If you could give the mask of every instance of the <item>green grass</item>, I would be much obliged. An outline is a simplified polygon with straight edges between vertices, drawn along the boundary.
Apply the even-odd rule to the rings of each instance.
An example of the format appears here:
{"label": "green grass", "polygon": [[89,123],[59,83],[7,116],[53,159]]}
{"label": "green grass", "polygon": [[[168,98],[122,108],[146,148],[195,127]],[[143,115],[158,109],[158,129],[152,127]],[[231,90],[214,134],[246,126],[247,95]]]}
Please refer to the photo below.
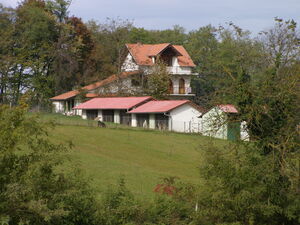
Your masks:
{"label": "green grass", "polygon": [[[88,126],[92,123],[77,117],[68,117],[60,115],[50,114],[42,114],[40,118],[44,121],[55,119],[60,123],[50,133],[50,138],[57,143],[64,143],[71,140],[75,146],[72,152],[72,156],[81,168],[86,172],[88,176],[93,178],[92,183],[97,190],[102,191],[106,189],[110,184],[115,184],[120,176],[124,176],[128,187],[133,193],[142,197],[151,197],[155,185],[159,183],[161,178],[169,176],[175,176],[179,178],[183,181],[196,184],[200,182],[198,167],[201,162],[201,150],[213,141],[218,144],[222,145],[226,142],[213,139],[194,134],[185,134],[138,129],[134,129],[125,127],[103,128]],[[75,124],[73,125],[61,125],[63,124]]]}

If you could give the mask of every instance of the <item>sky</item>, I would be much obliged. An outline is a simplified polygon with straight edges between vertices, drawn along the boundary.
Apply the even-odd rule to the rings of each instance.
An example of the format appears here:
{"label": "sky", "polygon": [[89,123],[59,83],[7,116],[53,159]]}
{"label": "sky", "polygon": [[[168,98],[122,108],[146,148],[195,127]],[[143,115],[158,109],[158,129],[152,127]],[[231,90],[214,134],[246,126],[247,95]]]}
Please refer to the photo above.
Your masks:
{"label": "sky", "polygon": [[[171,28],[175,25],[179,25],[184,27],[188,31],[210,24],[214,26],[225,25],[229,22],[233,22],[240,27],[255,34],[265,29],[272,27],[275,17],[286,19],[293,19],[300,24],[300,0],[73,0],[70,9],[70,15],[74,15],[81,18],[85,21],[92,20],[92,19],[101,23],[105,22],[106,18],[115,18],[127,19],[133,22],[136,27],[143,27],[147,29],[164,29]],[[0,0],[4,5],[15,7],[20,0]]]}

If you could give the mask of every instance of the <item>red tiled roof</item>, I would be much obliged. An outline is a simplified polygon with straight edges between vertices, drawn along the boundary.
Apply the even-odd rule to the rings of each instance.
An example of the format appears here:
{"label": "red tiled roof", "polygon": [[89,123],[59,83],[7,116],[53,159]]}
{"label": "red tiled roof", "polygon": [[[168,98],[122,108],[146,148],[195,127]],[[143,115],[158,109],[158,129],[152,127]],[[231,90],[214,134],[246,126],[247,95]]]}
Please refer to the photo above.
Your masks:
{"label": "red tiled roof", "polygon": [[79,105],[73,108],[76,109],[129,109],[142,103],[154,99],[150,96],[145,96],[141,97],[116,97],[98,98],[94,98]]}
{"label": "red tiled roof", "polygon": [[[168,112],[178,107],[187,103],[191,103],[189,100],[163,100],[159,101],[151,101],[144,104],[128,112],[131,113],[161,113]],[[196,108],[200,111],[199,108],[196,107],[192,104],[191,105]]]}
{"label": "red tiled roof", "polygon": [[174,48],[180,55],[178,57],[178,62],[180,66],[196,67],[193,61],[183,46],[177,45],[171,45],[170,43],[156,44],[143,44],[137,43],[139,44],[126,44],[126,46],[133,57],[135,61],[138,65],[153,65],[152,58],[151,60],[150,56],[156,56],[169,46]]}
{"label": "red tiled roof", "polygon": [[223,111],[223,112],[228,113],[238,113],[238,111],[235,106],[230,104],[225,104],[227,105],[218,105],[217,107]]}
{"label": "red tiled roof", "polygon": [[177,45],[173,45],[174,48],[182,54],[182,56],[178,56],[178,64],[181,66],[189,66],[194,67],[196,66],[191,58],[188,53],[183,46]]}
{"label": "red tiled roof", "polygon": [[[107,84],[111,83],[119,78],[123,78],[140,73],[140,71],[133,71],[129,72],[124,72],[119,75],[120,76],[115,75],[109,76],[109,77],[105,79],[94,83],[83,87],[82,90],[87,91],[89,91],[98,88]],[[67,92],[54,97],[50,98],[50,100],[65,100],[74,97],[80,93],[80,91],[78,90],[74,90]],[[91,94],[90,92],[89,94]]]}

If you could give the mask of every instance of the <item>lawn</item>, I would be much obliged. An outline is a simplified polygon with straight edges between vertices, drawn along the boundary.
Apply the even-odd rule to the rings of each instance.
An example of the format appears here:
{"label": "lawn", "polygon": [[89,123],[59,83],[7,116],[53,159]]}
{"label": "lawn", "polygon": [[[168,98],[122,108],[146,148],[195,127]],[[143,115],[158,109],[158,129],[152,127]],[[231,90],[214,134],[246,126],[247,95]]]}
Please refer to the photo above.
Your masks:
{"label": "lawn", "polygon": [[133,193],[142,197],[148,197],[152,196],[155,185],[159,183],[161,178],[171,176],[177,176],[181,181],[190,182],[196,184],[200,182],[199,173],[197,168],[201,162],[201,150],[213,142],[222,145],[226,142],[194,134],[185,134],[147,130],[110,125],[106,128],[95,127],[93,122],[80,119],[79,117],[68,117],[60,115],[50,114],[42,114],[41,118],[43,122],[54,118],[59,124],[50,132],[50,138],[57,143],[64,143],[71,140],[74,145],[72,156],[80,168],[84,170],[88,176],[92,178],[92,184],[100,191],[104,191],[110,184],[115,184],[120,176],[124,177],[128,187]]}

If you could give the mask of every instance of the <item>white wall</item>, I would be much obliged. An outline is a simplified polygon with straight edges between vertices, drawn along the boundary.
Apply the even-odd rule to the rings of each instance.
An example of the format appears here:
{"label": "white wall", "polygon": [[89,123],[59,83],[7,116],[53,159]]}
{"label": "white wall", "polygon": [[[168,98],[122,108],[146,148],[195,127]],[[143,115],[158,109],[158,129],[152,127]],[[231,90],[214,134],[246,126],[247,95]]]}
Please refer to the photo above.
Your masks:
{"label": "white wall", "polygon": [[103,111],[100,109],[98,109],[98,116],[100,121],[103,121]]}
{"label": "white wall", "polygon": [[131,126],[133,127],[137,127],[137,119],[136,114],[132,114],[131,121]]}
{"label": "white wall", "polygon": [[[77,115],[81,116],[82,114],[82,110],[80,109],[77,109],[73,110],[75,115]],[[75,99],[74,102],[74,107],[79,105],[83,102],[79,99]]]}
{"label": "white wall", "polygon": [[201,124],[201,119],[197,117],[201,116],[201,112],[200,112],[190,105],[189,104],[185,104],[175,109],[173,109],[170,113],[170,123],[172,131],[181,132],[199,132],[201,128],[200,126]]}
{"label": "white wall", "polygon": [[202,133],[203,135],[208,136],[224,139],[227,139],[227,122],[226,124],[227,117],[225,113],[217,107],[215,107],[203,115],[202,120],[202,129],[203,127]]}
{"label": "white wall", "polygon": [[149,128],[151,129],[155,129],[155,114],[150,114],[149,119]]}
{"label": "white wall", "polygon": [[64,109],[65,103],[64,101],[53,101],[52,103],[54,108],[53,109],[55,113],[64,113]]}
{"label": "white wall", "polygon": [[82,119],[87,119],[87,117],[86,110],[82,110],[82,116],[81,114]]}
{"label": "white wall", "polygon": [[133,58],[131,54],[129,52],[127,56],[125,59],[123,64],[122,65],[121,70],[124,71],[132,71],[139,70],[139,66],[135,63]]}
{"label": "white wall", "polygon": [[114,123],[118,123],[119,125],[120,121],[120,110],[114,110]]}

